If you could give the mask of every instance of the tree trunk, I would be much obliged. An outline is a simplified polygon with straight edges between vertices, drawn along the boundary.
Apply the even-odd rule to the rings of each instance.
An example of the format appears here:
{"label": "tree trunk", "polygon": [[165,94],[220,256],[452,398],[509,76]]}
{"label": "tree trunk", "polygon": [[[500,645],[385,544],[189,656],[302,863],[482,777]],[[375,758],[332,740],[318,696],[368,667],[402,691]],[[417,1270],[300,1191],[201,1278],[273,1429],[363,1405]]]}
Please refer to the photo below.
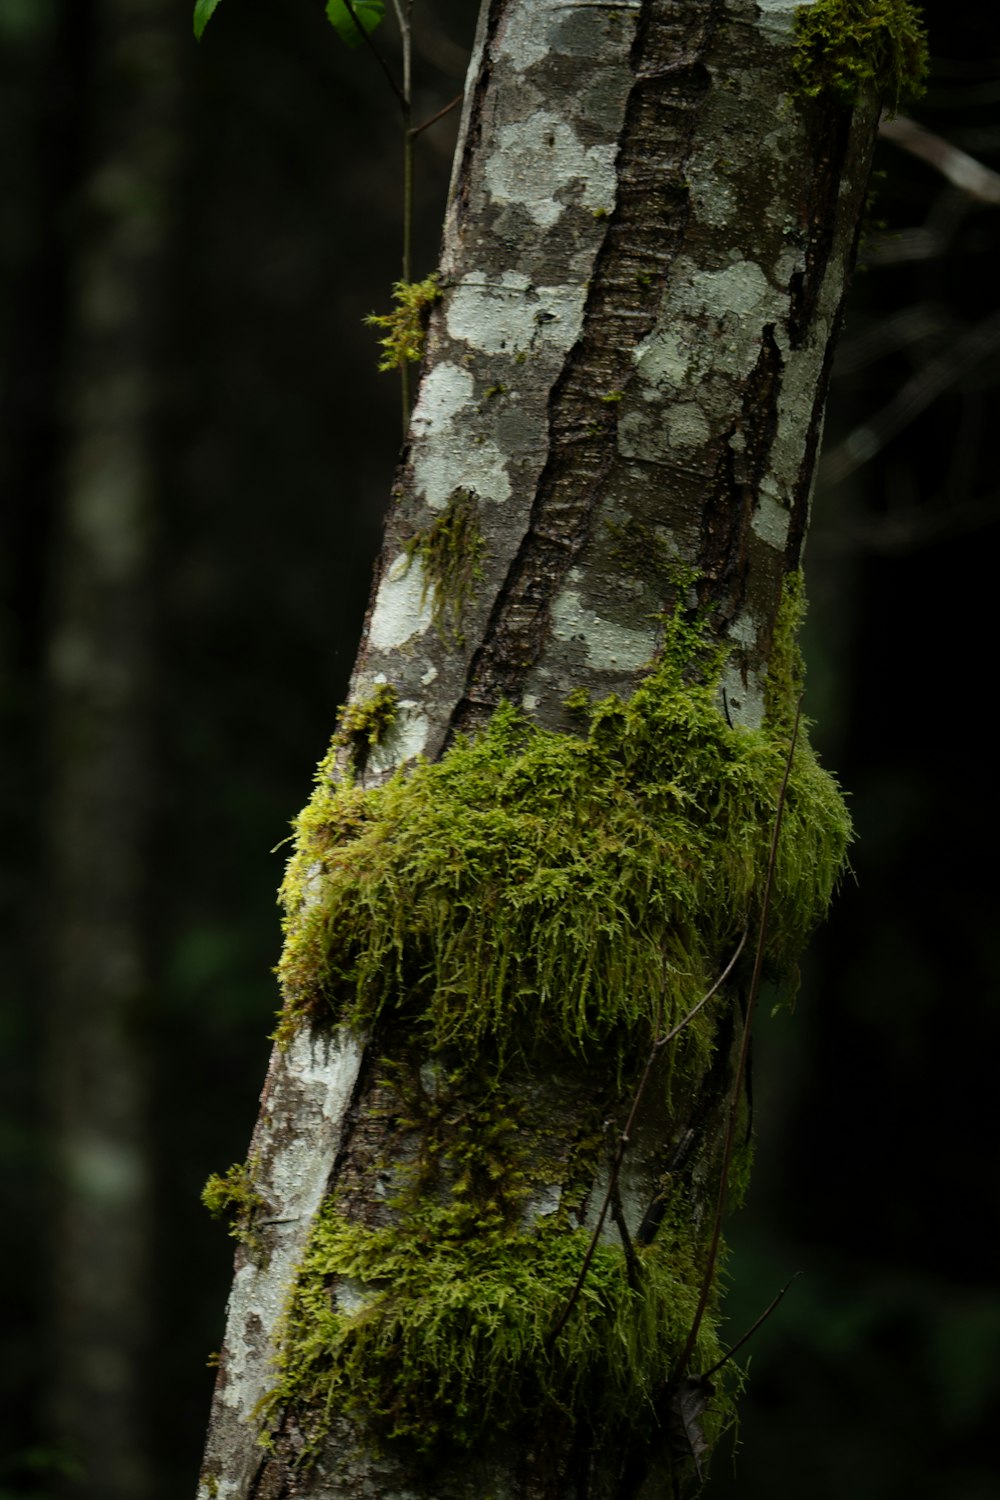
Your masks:
{"label": "tree trunk", "polygon": [[[693,1472],[731,1413],[731,1382],[685,1421],[682,1397],[719,1358],[713,1234],[720,1192],[741,1190],[751,1150],[737,1067],[769,849],[799,687],[794,645],[799,569],[830,358],[866,187],[877,112],[873,87],[853,104],[806,96],[793,68],[792,5],[652,0],[568,7],[557,0],[486,0],[472,58],[424,369],[350,692],[286,877],[285,1013],[246,1167],[214,1185],[241,1239],[199,1496],[632,1496]],[[765,953],[772,973],[787,972],[836,879],[849,829],[835,788],[801,744],[792,762]],[[730,962],[745,932],[752,935],[728,982],[656,1057],[617,1187],[609,1162],[656,1038],[681,1023]]]}
{"label": "tree trunk", "polygon": [[155,466],[150,424],[156,407],[160,317],[177,149],[177,35],[170,6],[162,0],[101,0],[93,15],[92,66],[85,97],[86,171],[76,207],[81,248],[75,261],[64,390],[68,442],[55,528],[47,672],[50,779],[47,808],[47,1099],[54,1163],[50,1408],[53,1439],[66,1460],[65,1492],[114,1500],[141,1500],[153,1486],[141,1398],[148,1344],[150,1191],[144,1029],[149,999],[147,865],[150,855],[152,723]]}

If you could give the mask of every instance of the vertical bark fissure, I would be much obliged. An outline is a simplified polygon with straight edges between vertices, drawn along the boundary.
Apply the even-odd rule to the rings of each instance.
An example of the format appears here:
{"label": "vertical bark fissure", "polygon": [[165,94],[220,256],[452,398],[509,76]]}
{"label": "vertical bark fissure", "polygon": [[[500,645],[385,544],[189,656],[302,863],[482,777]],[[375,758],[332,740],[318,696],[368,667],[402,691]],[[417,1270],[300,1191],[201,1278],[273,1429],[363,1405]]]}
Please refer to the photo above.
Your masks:
{"label": "vertical bark fissure", "polygon": [[550,394],[548,418],[549,452],[534,499],[527,529],[495,601],[481,646],[471,659],[464,695],[453,713],[451,733],[479,728],[502,697],[514,699],[544,640],[552,598],[590,535],[594,511],[606,488],[610,471],[621,462],[617,448],[617,402],[634,377],[634,352],[655,325],[664,284],[684,241],[689,209],[684,170],[697,125],[699,107],[712,84],[703,60],[714,38],[722,9],[715,0],[703,12],[688,18],[678,7],[646,3],[633,42],[631,64],[635,79],[619,144],[617,202],[597,258],[584,313],[583,332]]}
{"label": "vertical bark fissure", "polygon": [[744,606],[747,594],[751,519],[761,480],[766,473],[777,428],[777,404],[785,363],[775,339],[775,326],[765,324],[758,359],[746,382],[740,414],[725,435],[710,492],[702,513],[698,561],[700,601],[712,612],[714,628],[724,631]]}

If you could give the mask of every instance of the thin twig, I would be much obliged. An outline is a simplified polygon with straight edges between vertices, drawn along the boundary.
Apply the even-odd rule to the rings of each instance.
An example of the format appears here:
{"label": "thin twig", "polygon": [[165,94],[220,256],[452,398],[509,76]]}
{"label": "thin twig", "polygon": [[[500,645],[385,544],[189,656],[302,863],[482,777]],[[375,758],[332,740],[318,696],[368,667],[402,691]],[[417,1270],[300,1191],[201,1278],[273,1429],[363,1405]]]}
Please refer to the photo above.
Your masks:
{"label": "thin twig", "polygon": [[1000,346],[1000,311],[970,327],[943,353],[931,359],[911,376],[886,405],[856,428],[820,462],[820,483],[830,487],[839,483],[872,458],[895,436],[903,430],[944,392],[956,385],[978,365],[993,357]]}
{"label": "thin twig", "polygon": [[691,1358],[710,1293],[718,1253],[727,1194],[728,1178],[735,1135],[738,1106],[747,1065],[752,1027],[762,972],[764,950],[781,824],[801,718],[801,698],[797,706],[788,752],[778,796],[762,899],[756,950],[748,997],[740,1051],[733,1083],[725,1135],[719,1183],[710,1244],[695,1314],[677,1366],[671,1377],[671,1385],[677,1385],[683,1377]]}
{"label": "thin twig", "polygon": [[638,1290],[641,1278],[639,1264],[625,1216],[620,1190],[620,1185],[616,1176],[614,1182],[609,1211],[621,1237],[629,1284],[632,1290]]}
{"label": "thin twig", "polygon": [[794,1282],[802,1273],[797,1271],[780,1290],[768,1306],[737,1341],[723,1354],[721,1358],[700,1376],[701,1381],[707,1380],[727,1363],[744,1346],[763,1323],[769,1318]]}
{"label": "thin twig", "polygon": [[448,114],[463,102],[464,92],[460,92],[449,103],[418,125],[410,129],[409,133],[411,140],[416,138],[425,130]]}
{"label": "thin twig", "polygon": [[364,42],[375,57],[401,107],[405,108],[404,95],[395,79],[387,62],[373,40],[369,33],[362,24],[357,15],[352,0],[344,0],[345,7],[352,21],[359,32]]}
{"label": "thin twig", "polygon": [[[414,136],[411,128],[412,122],[412,0],[392,0],[400,31],[403,59],[403,79],[401,100],[403,137],[403,215],[402,238],[402,281],[408,285],[412,280],[412,247],[414,204]],[[405,358],[400,366],[402,435],[404,443],[408,432],[411,402],[409,366]]]}
{"label": "thin twig", "polygon": [[610,1170],[608,1187],[576,1281],[559,1318],[549,1337],[549,1344],[553,1343],[565,1325],[583,1286],[617,1187],[618,1178],[625,1151],[629,1144],[639,1108],[656,1056],[672,1040],[690,1023],[702,1008],[716,993],[729,976],[745,945],[747,934],[745,929],[737,947],[726,967],[700,1001],[667,1033],[653,1042],[623,1131],[620,1136]]}
{"label": "thin twig", "polygon": [[989,204],[1000,204],[1000,175],[945,139],[906,117],[898,116],[893,119],[882,119],[879,128],[879,134],[936,169],[951,183],[976,200]]}

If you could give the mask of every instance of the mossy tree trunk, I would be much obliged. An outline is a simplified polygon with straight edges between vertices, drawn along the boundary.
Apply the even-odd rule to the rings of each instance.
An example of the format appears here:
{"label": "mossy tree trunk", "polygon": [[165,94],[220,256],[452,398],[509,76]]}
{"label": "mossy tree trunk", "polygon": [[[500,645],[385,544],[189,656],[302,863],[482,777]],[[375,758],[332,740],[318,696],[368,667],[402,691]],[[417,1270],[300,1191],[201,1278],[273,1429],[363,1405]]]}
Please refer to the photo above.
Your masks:
{"label": "mossy tree trunk", "polygon": [[[700,1375],[718,1356],[715,1285],[695,1340],[689,1339],[706,1267],[745,1005],[750,956],[658,1061],[587,1280],[564,1316],[609,1181],[609,1156],[654,1038],[689,1012],[755,926],[798,686],[791,634],[827,376],[865,193],[877,114],[874,87],[853,103],[805,96],[793,66],[794,8],[783,0],[652,0],[569,7],[557,0],[485,0],[474,50],[423,371],[346,710],[299,830],[286,884],[285,1017],[246,1166],[214,1186],[242,1235],[199,1496],[632,1496],[694,1473],[693,1457],[668,1441],[668,1408],[679,1374]],[[802,745],[792,767],[767,951],[774,972],[790,967],[837,874],[848,830],[835,788]],[[750,1154],[741,1120],[730,1185],[739,1191]],[[730,1409],[723,1389],[702,1420],[710,1442]]]}

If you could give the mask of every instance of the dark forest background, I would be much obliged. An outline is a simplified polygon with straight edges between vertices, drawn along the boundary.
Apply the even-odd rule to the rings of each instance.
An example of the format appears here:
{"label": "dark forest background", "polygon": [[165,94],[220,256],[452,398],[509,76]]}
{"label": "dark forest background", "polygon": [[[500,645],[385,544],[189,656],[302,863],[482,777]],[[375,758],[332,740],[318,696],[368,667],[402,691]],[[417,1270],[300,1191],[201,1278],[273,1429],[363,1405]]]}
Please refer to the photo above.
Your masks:
{"label": "dark forest background", "polygon": [[[6,1292],[0,1377],[0,1499],[161,1500],[193,1492],[231,1266],[231,1244],[199,1205],[205,1176],[244,1156],[269,1049],[280,931],[275,902],[289,822],[305,799],[346,688],[398,446],[398,393],[361,318],[386,306],[399,261],[399,142],[393,101],[370,57],[340,44],[315,0],[227,0],[196,47],[186,3],[156,0],[0,0],[0,752],[1,756],[0,1166],[5,1191],[0,1262]],[[806,962],[796,1010],[765,1019],[754,1047],[757,1166],[749,1203],[729,1226],[734,1338],[795,1271],[803,1274],[751,1346],[738,1456],[715,1458],[712,1500],[993,1500],[1000,1491],[1000,1289],[997,1284],[997,756],[990,726],[1000,574],[1000,484],[992,445],[1000,425],[1000,206],[952,185],[932,167],[884,141],[877,196],[840,348],[808,558],[810,698],[816,742],[849,791],[858,832],[850,878]],[[931,87],[914,116],[953,145],[1000,170],[1000,25],[986,4],[930,4]],[[442,107],[460,88],[476,8],[470,0],[420,0],[417,117]],[[421,138],[415,274],[435,265],[455,116]]]}

